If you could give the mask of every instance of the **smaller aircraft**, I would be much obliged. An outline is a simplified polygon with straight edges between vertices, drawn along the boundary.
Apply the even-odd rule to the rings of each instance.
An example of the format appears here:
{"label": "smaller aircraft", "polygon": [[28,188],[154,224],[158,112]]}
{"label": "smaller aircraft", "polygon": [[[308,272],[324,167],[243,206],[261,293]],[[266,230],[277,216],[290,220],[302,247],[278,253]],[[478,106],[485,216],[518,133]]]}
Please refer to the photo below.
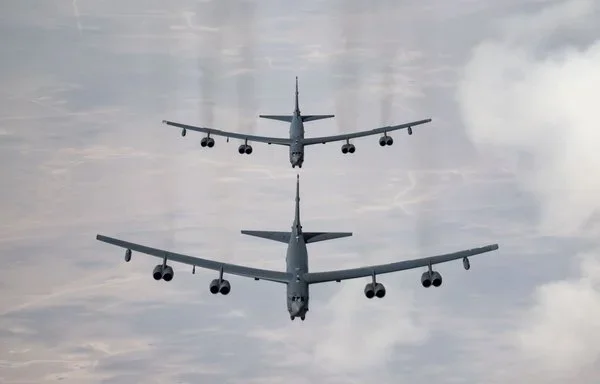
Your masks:
{"label": "smaller aircraft", "polygon": [[472,249],[418,259],[400,261],[391,263],[323,272],[309,272],[307,244],[351,236],[352,232],[304,232],[300,220],[299,175],[297,177],[294,220],[290,231],[241,230],[241,233],[287,244],[286,272],[254,268],[205,259],[150,247],[97,234],[97,240],[125,248],[125,262],[131,261],[132,250],[163,259],[153,270],[153,279],[170,282],[174,276],[173,268],[166,263],[170,260],[194,266],[191,273],[195,273],[195,266],[219,272],[217,277],[210,282],[209,289],[212,294],[220,293],[224,295],[230,294],[231,284],[224,277],[224,273],[280,283],[287,287],[287,305],[291,321],[298,317],[303,321],[309,308],[309,286],[313,284],[346,280],[364,277],[369,277],[373,280],[365,285],[364,294],[368,299],[385,297],[386,291],[384,285],[376,280],[377,275],[423,267],[429,268],[422,274],[421,283],[425,288],[442,286],[442,275],[432,269],[433,265],[459,259],[463,259],[463,265],[466,270],[471,269],[468,257],[498,249],[498,244],[494,244]]}
{"label": "smaller aircraft", "polygon": [[387,133],[406,128],[410,136],[413,132],[411,127],[433,121],[429,119],[415,121],[398,125],[381,127],[370,130],[331,136],[305,138],[304,122],[331,118],[335,115],[301,115],[299,107],[298,92],[298,77],[296,77],[295,107],[292,115],[258,115],[262,118],[282,121],[290,123],[289,138],[279,137],[267,137],[224,131],[212,128],[194,126],[163,120],[164,124],[174,126],[182,129],[181,135],[186,136],[187,130],[205,133],[207,137],[201,138],[200,146],[210,148],[214,147],[215,142],[211,135],[226,137],[228,142],[230,137],[245,141],[238,148],[238,153],[250,155],[254,150],[248,142],[259,142],[289,147],[289,160],[293,169],[297,166],[301,168],[304,161],[304,146],[339,141],[347,141],[340,147],[343,154],[354,153],[356,149],[355,145],[350,143],[350,139],[381,134],[379,141],[379,146],[392,146],[393,138]]}

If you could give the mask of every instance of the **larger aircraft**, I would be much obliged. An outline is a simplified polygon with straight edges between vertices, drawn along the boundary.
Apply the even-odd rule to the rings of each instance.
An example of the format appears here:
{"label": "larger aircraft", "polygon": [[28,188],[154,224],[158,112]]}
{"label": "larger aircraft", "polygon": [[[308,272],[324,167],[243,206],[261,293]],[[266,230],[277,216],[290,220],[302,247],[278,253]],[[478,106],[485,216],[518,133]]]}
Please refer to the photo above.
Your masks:
{"label": "larger aircraft", "polygon": [[412,135],[412,127],[433,121],[429,119],[421,120],[398,125],[382,127],[370,130],[330,136],[305,138],[304,122],[332,118],[336,115],[301,115],[298,96],[298,77],[296,77],[295,107],[292,115],[259,115],[260,118],[282,121],[290,123],[289,138],[260,136],[224,131],[211,128],[194,126],[163,120],[162,123],[183,129],[181,135],[186,137],[187,130],[202,132],[207,135],[200,141],[201,147],[214,148],[215,142],[211,135],[226,137],[228,142],[230,138],[245,140],[238,148],[238,153],[250,155],[254,150],[248,142],[257,142],[280,145],[289,147],[289,160],[293,169],[297,166],[301,168],[304,161],[304,146],[339,141],[347,141],[340,147],[343,154],[354,153],[356,149],[355,145],[350,143],[350,139],[381,134],[379,141],[380,147],[393,145],[393,139],[387,133],[406,128],[409,135]]}
{"label": "larger aircraft", "polygon": [[284,284],[287,288],[287,306],[291,321],[298,317],[303,321],[309,309],[309,286],[313,284],[333,282],[364,277],[369,277],[373,280],[365,285],[364,294],[368,299],[385,297],[386,291],[384,285],[376,280],[377,275],[423,267],[429,268],[422,274],[421,283],[425,288],[442,286],[442,275],[432,269],[433,265],[459,259],[463,259],[463,265],[466,270],[471,269],[468,257],[498,249],[498,244],[494,244],[472,249],[418,259],[401,261],[387,264],[374,265],[350,269],[345,269],[322,272],[309,272],[307,244],[351,236],[352,232],[304,232],[300,220],[299,175],[297,177],[294,220],[290,231],[241,230],[241,233],[287,244],[286,271],[266,270],[205,259],[146,246],[98,234],[96,238],[100,241],[125,248],[125,261],[129,262],[134,251],[161,258],[163,262],[155,266],[152,277],[156,280],[172,281],[174,272],[168,261],[179,262],[193,266],[192,273],[195,273],[196,266],[218,272],[218,277],[210,282],[209,289],[212,294],[220,293],[226,295],[230,293],[231,285],[224,277],[224,273]]}

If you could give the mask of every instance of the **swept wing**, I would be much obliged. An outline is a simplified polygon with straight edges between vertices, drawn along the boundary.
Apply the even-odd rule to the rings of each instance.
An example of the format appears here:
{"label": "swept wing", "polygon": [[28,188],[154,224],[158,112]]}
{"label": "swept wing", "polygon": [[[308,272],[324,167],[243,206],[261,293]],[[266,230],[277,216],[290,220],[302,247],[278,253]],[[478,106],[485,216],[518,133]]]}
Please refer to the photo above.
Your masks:
{"label": "swept wing", "polygon": [[498,243],[477,248],[446,254],[418,259],[402,261],[393,263],[369,266],[357,268],[322,272],[314,272],[304,274],[304,280],[310,284],[329,282],[335,281],[339,282],[343,280],[372,276],[373,274],[377,275],[395,272],[427,266],[446,262],[496,250],[498,249]]}
{"label": "swept wing", "polygon": [[169,125],[180,128],[184,131],[188,130],[200,132],[212,135],[221,136],[229,138],[233,138],[251,141],[252,142],[258,142],[270,144],[275,144],[280,145],[289,146],[291,142],[289,138],[259,136],[241,133],[229,132],[211,128],[194,126],[163,120],[163,123]]}
{"label": "swept wing", "polygon": [[97,240],[124,248],[160,258],[165,258],[169,261],[173,261],[207,269],[218,271],[223,270],[223,273],[282,283],[287,283],[293,276],[285,272],[253,268],[211,260],[190,256],[169,251],[150,247],[98,234]]}
{"label": "swept wing", "polygon": [[418,125],[424,124],[433,121],[430,119],[424,119],[426,120],[421,120],[407,123],[399,125],[382,127],[370,130],[331,136],[317,137],[305,138],[303,142],[304,145],[320,144],[324,144],[330,142],[341,141],[356,138],[392,132],[393,131],[403,129],[410,128],[409,134],[412,132],[412,127]]}

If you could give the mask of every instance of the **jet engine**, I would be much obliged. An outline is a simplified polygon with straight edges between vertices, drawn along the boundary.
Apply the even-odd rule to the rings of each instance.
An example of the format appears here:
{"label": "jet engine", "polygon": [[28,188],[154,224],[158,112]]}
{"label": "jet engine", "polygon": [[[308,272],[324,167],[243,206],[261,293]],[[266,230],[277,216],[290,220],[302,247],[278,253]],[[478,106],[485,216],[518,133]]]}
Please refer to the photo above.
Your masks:
{"label": "jet engine", "polygon": [[347,144],[343,144],[341,148],[341,152],[344,154],[351,153],[351,154],[355,152],[355,147],[353,144],[345,143]]}
{"label": "jet engine", "polygon": [[216,294],[219,292],[219,288],[220,284],[218,279],[213,279],[215,280],[212,280],[209,286],[209,289],[212,294]]}
{"label": "jet engine", "polygon": [[427,272],[424,272],[421,278],[421,282],[423,287],[428,288],[430,287],[432,283],[432,279],[430,274],[428,270]]}
{"label": "jet engine", "polygon": [[182,137],[185,137],[186,135],[186,130],[187,129],[183,128],[181,134]]}
{"label": "jet engine", "polygon": [[131,260],[131,256],[132,254],[131,249],[127,249],[125,255],[125,257],[124,258],[126,262],[129,262]]}
{"label": "jet engine", "polygon": [[162,272],[162,279],[168,282],[172,280],[174,276],[174,272],[171,266],[166,266]]}
{"label": "jet engine", "polygon": [[163,271],[163,267],[160,263],[159,265],[156,265],[153,271],[153,278],[156,280],[160,280],[162,279]]}
{"label": "jet engine", "polygon": [[432,283],[431,283],[434,287],[438,287],[441,286],[442,282],[442,277],[440,273],[438,272],[433,272],[432,277]]}
{"label": "jet engine", "polygon": [[230,284],[228,280],[222,280],[222,281],[219,288],[219,292],[224,295],[226,295],[230,292],[231,288]]}
{"label": "jet engine", "polygon": [[364,292],[365,296],[369,299],[371,299],[374,297],[375,293],[372,282],[365,285]]}
{"label": "jet engine", "polygon": [[393,138],[389,136],[381,136],[379,140],[379,145],[382,146],[382,147],[387,145],[390,146],[393,144]]}
{"label": "jet engine", "polygon": [[238,149],[239,154],[246,154],[250,155],[253,151],[253,149],[251,145],[245,144],[243,144],[239,146]]}
{"label": "jet engine", "polygon": [[385,296],[386,292],[385,286],[383,284],[379,283],[377,283],[374,290],[375,296],[379,298],[383,298]]}
{"label": "jet engine", "polygon": [[215,143],[214,139],[210,137],[205,137],[201,139],[201,143],[200,143],[202,147],[206,147],[208,146],[210,148],[214,147]]}

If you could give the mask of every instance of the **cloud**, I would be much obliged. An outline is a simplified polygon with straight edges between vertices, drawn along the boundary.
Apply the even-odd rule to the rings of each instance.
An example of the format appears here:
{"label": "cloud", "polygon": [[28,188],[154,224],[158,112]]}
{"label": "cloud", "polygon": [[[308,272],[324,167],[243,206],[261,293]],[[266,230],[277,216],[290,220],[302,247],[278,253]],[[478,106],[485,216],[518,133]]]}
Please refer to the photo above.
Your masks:
{"label": "cloud", "polygon": [[[589,176],[600,164],[600,158],[592,143],[600,141],[600,134],[596,127],[600,121],[595,111],[594,99],[600,96],[600,40],[591,42],[581,50],[566,44],[540,57],[536,49],[543,35],[532,41],[525,39],[520,43],[500,39],[483,42],[473,50],[473,55],[465,69],[465,75],[458,92],[461,110],[469,135],[475,143],[518,150],[532,154],[535,169],[519,173],[524,184],[534,192],[544,206],[542,224],[545,231],[567,234],[582,230],[581,225],[599,206],[595,196],[600,190],[600,180]],[[525,35],[530,31],[537,31],[537,24],[547,25],[554,19],[559,29],[565,22],[565,17],[573,22],[579,21],[580,14],[560,11],[575,6],[579,9],[581,2],[568,2],[543,13],[543,16],[519,24]]]}
{"label": "cloud", "polygon": [[[562,136],[561,129],[529,131],[541,115],[505,100],[535,101],[575,128],[581,124],[544,83],[553,75],[562,92],[571,92],[577,83],[562,71],[592,70],[582,62],[593,57],[596,23],[586,15],[592,8],[587,2],[552,11],[552,3],[464,2],[461,7],[412,1],[379,5],[344,3],[343,11],[311,1],[282,7],[255,2],[239,9],[239,2],[155,1],[77,2],[80,30],[71,3],[34,10],[14,5],[2,29],[8,59],[2,61],[0,166],[4,183],[0,191],[0,249],[6,274],[0,282],[0,369],[5,380],[39,382],[240,382],[338,383],[439,381],[472,382],[549,382],[552,376],[593,383],[597,284],[596,217],[565,209],[558,218],[573,216],[571,225],[554,233],[539,226],[552,223],[546,189],[541,185],[578,157],[567,150],[538,175],[539,156],[553,160],[558,141],[584,145],[596,137]],[[301,172],[302,220],[305,231],[354,231],[351,238],[310,245],[310,267],[316,271],[389,262],[498,242],[501,251],[475,257],[467,273],[458,261],[437,267],[444,277],[443,289],[423,289],[419,283],[421,269],[377,277],[388,288],[385,300],[366,300],[362,290],[368,279],[311,286],[311,308],[305,322],[289,321],[282,286],[228,275],[233,288],[227,297],[210,295],[207,285],[216,273],[176,264],[173,282],[155,282],[149,274],[160,260],[135,253],[131,263],[123,263],[123,251],[95,240],[97,233],[203,257],[265,268],[284,269],[285,245],[240,235],[239,229],[287,230],[291,224],[296,173]],[[303,113],[330,113],[338,97],[338,117],[306,127],[310,135],[330,134],[337,122],[365,130],[380,124],[384,114],[392,121],[433,116],[434,123],[417,128],[412,136],[397,134],[393,147],[381,149],[376,138],[356,139],[357,153],[343,157],[337,144],[310,147],[304,169],[291,171],[284,148],[256,144],[252,156],[238,156],[237,145],[218,138],[213,149],[200,148],[201,135],[191,132],[183,139],[179,131],[159,123],[166,119],[233,130],[256,128],[257,134],[282,136],[287,126],[255,119],[260,99],[264,113],[283,113],[290,108],[295,75],[300,77]],[[480,131],[498,117],[532,124],[518,128],[531,139],[550,131],[553,142],[517,143],[506,133]],[[461,104],[469,135],[480,155],[465,137],[451,93],[464,60],[470,59],[461,89]],[[531,22],[542,15],[564,14],[557,31],[551,21]],[[496,83],[505,59],[517,75]],[[482,105],[499,91],[510,94],[495,101],[510,110]],[[349,94],[329,89],[336,78]],[[350,40],[346,47],[335,35],[345,31]],[[573,111],[590,108],[569,98]],[[579,218],[586,223],[586,233],[577,232]],[[530,93],[535,86],[545,90],[543,97]],[[584,197],[564,190],[572,202]],[[471,58],[471,44],[484,42]],[[504,145],[490,148],[497,134]],[[553,348],[551,334],[565,349]],[[589,317],[577,317],[577,310],[589,311]],[[575,362],[563,353],[584,357]],[[554,69],[538,73],[549,62]]]}
{"label": "cloud", "polygon": [[517,334],[520,342],[520,348],[527,357],[534,360],[541,366],[551,369],[553,373],[559,374],[568,373],[577,373],[594,366],[598,361],[600,354],[594,352],[600,342],[600,327],[596,320],[600,315],[600,260],[597,253],[584,255],[579,259],[580,269],[577,276],[564,280],[550,283],[539,287],[535,294],[534,300],[535,304],[527,313],[524,319],[524,324]]}
{"label": "cloud", "polygon": [[[594,143],[600,142],[600,134],[597,128],[600,124],[594,100],[600,99],[600,40],[594,35],[580,33],[598,20],[595,13],[597,3],[590,1],[564,1],[545,5],[539,11],[520,15],[498,23],[498,37],[484,40],[473,49],[457,91],[457,97],[467,133],[480,150],[496,153],[506,162],[515,157],[528,158],[514,169],[520,185],[533,194],[540,206],[540,214],[536,223],[537,229],[546,236],[584,236],[598,238],[598,229],[588,224],[600,207],[597,196],[600,191],[600,179],[592,176],[600,166],[600,156]],[[600,289],[598,269],[600,255],[597,243],[593,250],[576,258],[580,270],[568,279],[539,284],[531,298],[530,308],[524,309],[516,324],[510,350],[518,353],[515,357],[528,363],[519,364],[521,369],[515,372],[515,377],[532,375],[542,382],[576,381],[593,383],[598,375],[600,329],[594,320],[599,315]],[[563,38],[570,34],[573,40]]]}

